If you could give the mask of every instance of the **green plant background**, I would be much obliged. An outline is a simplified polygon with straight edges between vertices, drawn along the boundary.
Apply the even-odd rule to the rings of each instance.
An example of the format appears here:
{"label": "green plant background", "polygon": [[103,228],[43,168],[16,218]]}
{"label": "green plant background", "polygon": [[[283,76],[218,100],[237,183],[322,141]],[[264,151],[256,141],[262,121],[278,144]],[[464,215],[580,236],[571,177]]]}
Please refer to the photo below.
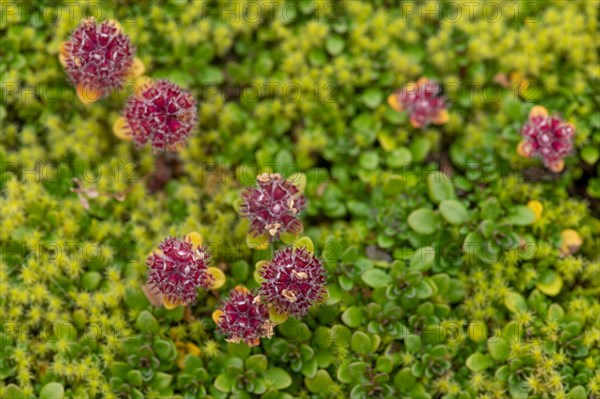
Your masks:
{"label": "green plant background", "polygon": [[[598,40],[598,1],[503,2],[468,4],[374,1],[235,2],[189,1],[159,3],[1,2],[0,123],[2,257],[0,265],[0,398],[170,397],[359,398],[369,397],[456,398],[584,398],[600,396],[599,301],[598,145],[600,140]],[[270,253],[246,248],[247,222],[234,210],[241,191],[262,171],[307,175],[307,209],[301,218],[328,270],[330,299],[301,320],[290,319],[276,328],[276,336],[255,348],[225,342],[209,316],[221,297],[238,284],[254,287],[254,263]],[[162,189],[152,193],[147,187],[156,167],[150,148],[137,149],[112,135],[112,125],[127,95],[127,89],[88,107],[78,102],[57,59],[58,48],[83,17],[117,18],[136,45],[150,77],[168,78],[189,89],[199,101],[200,126],[179,156],[180,166]],[[227,285],[217,292],[203,292],[189,312],[152,307],[140,289],[145,281],[145,258],[167,234],[180,236],[198,230],[214,251],[215,265],[226,271]],[[575,150],[560,176],[545,171],[539,163],[517,157],[519,131],[533,105],[540,104],[576,125]],[[385,100],[392,91],[422,76],[440,80],[452,101],[449,123],[423,130],[412,129],[405,114],[392,112]],[[563,229],[577,230],[584,244],[571,255],[561,255]],[[514,73],[527,79],[529,88],[518,90],[519,78],[505,89],[496,83]],[[73,177],[82,181],[81,196],[97,191],[86,209],[73,189]],[[533,199],[545,207],[539,220],[526,205]],[[430,173],[441,169],[453,178]]]}

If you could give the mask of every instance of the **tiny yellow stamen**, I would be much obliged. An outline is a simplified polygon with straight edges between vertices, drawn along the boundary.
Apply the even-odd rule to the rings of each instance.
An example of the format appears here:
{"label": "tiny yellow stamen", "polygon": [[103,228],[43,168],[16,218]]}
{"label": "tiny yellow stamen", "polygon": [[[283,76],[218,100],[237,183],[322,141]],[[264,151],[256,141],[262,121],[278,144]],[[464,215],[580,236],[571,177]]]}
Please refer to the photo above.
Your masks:
{"label": "tiny yellow stamen", "polygon": [[564,255],[573,254],[580,248],[583,243],[583,241],[579,234],[575,230],[571,229],[566,229],[561,232],[562,243],[561,252]]}
{"label": "tiny yellow stamen", "polygon": [[528,143],[522,139],[517,146],[516,151],[518,155],[527,158],[531,157],[530,156],[528,149],[529,147]]}
{"label": "tiny yellow stamen", "polygon": [[250,292],[249,291],[246,287],[239,285],[234,288],[235,291],[246,294]]}
{"label": "tiny yellow stamen", "polygon": [[78,84],[76,90],[77,95],[80,101],[85,104],[90,104],[95,102],[99,100],[102,95],[102,91],[98,89],[88,86],[82,84]]}
{"label": "tiny yellow stamen", "polygon": [[564,168],[564,160],[560,159],[561,160],[557,160],[549,164],[548,167],[552,172],[557,173],[561,173]]}
{"label": "tiny yellow stamen", "polygon": [[281,226],[281,224],[277,223],[271,223],[273,224],[269,224],[265,225],[265,228],[270,232],[268,233],[272,236],[275,236]]}
{"label": "tiny yellow stamen", "polygon": [[133,138],[131,132],[127,123],[125,119],[119,116],[116,119],[113,124],[113,133],[120,139],[124,141],[131,141]]}
{"label": "tiny yellow stamen", "polygon": [[109,19],[108,22],[112,24],[119,32],[123,32],[123,28],[121,24],[115,19]]}
{"label": "tiny yellow stamen", "polygon": [[293,303],[297,301],[297,299],[296,295],[293,291],[285,289],[281,291],[281,293],[283,297],[287,299],[288,301]]}
{"label": "tiny yellow stamen", "polygon": [[541,218],[543,211],[543,205],[540,201],[536,200],[532,200],[528,202],[527,207],[534,213],[535,217],[535,221],[537,221]]}
{"label": "tiny yellow stamen", "polygon": [[537,105],[539,106],[534,106],[531,110],[529,114],[529,119],[530,119],[537,116],[548,116],[548,111],[545,107],[541,106]]}
{"label": "tiny yellow stamen", "polygon": [[202,246],[203,242],[203,238],[198,232],[194,231],[187,235],[187,239],[192,243],[192,246],[194,250]]}
{"label": "tiny yellow stamen", "polygon": [[410,120],[411,125],[415,128],[421,128],[422,126],[422,124],[413,117],[411,117]]}
{"label": "tiny yellow stamen", "polygon": [[191,342],[187,342],[186,344],[188,353],[189,354],[193,355],[198,356],[201,354],[201,351],[199,347],[192,343]]}
{"label": "tiny yellow stamen", "polygon": [[149,87],[153,84],[153,80],[147,76],[140,76],[136,78],[134,86],[134,95],[138,97],[140,97],[143,92]]}
{"label": "tiny yellow stamen", "polygon": [[214,267],[209,267],[206,272],[213,276],[213,278],[212,282],[208,288],[211,290],[216,290],[220,288],[224,285],[226,281],[226,277],[222,270],[218,268]]}
{"label": "tiny yellow stamen", "polygon": [[171,310],[176,308],[180,305],[182,305],[181,301],[178,299],[177,299],[173,302],[171,302],[168,297],[169,296],[163,296],[162,300],[165,307],[167,309]]}
{"label": "tiny yellow stamen", "polygon": [[133,63],[127,75],[130,78],[136,78],[142,76],[145,71],[145,66],[141,60],[137,57],[135,57],[133,61]]}
{"label": "tiny yellow stamen", "polygon": [[390,107],[396,111],[400,111],[399,112],[403,111],[403,107],[400,101],[399,100],[397,93],[392,93],[394,94],[389,95],[387,99],[387,102]]}
{"label": "tiny yellow stamen", "polygon": [[449,120],[449,111],[444,109],[439,112],[437,116],[433,121],[433,123],[437,125],[441,125],[447,123]]}
{"label": "tiny yellow stamen", "polygon": [[222,310],[218,309],[212,313],[212,320],[216,323],[214,324],[219,324],[221,317],[222,317],[224,316],[224,312]]}
{"label": "tiny yellow stamen", "polygon": [[291,273],[296,277],[300,279],[306,279],[308,276],[306,272],[297,272],[296,270],[292,270],[292,272]]}
{"label": "tiny yellow stamen", "polygon": [[92,16],[90,16],[83,19],[83,24],[88,28],[92,27],[95,23],[95,18]]}
{"label": "tiny yellow stamen", "polygon": [[257,180],[260,182],[261,182],[265,183],[270,181],[270,175],[268,173],[264,173],[262,174],[257,176]]}

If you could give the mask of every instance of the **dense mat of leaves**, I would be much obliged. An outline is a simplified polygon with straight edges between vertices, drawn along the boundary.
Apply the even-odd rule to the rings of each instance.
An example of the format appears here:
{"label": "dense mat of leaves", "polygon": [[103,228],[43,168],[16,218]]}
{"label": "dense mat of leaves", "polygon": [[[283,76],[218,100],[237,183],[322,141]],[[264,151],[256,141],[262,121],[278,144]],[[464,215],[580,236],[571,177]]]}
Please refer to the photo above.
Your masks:
{"label": "dense mat of leaves", "polygon": [[[267,1],[189,1],[155,2],[2,2],[0,61],[0,186],[1,190],[0,331],[0,398],[164,397],[363,398],[587,398],[600,396],[600,281],[598,199],[600,192],[598,165],[600,137],[598,43],[598,1],[511,2]],[[302,236],[326,271],[328,298],[301,318],[281,318],[263,334],[258,346],[227,341],[211,315],[238,285],[258,292],[261,278],[255,267],[295,240],[287,235],[261,244],[240,209],[241,197],[263,172],[294,178],[303,186]],[[195,96],[199,124],[180,153],[159,153],[115,137],[113,127],[134,87],[126,84],[93,104],[83,104],[59,61],[60,48],[83,18],[117,19],[153,80],[168,79]],[[213,266],[227,277],[222,288],[198,289],[191,306],[164,306],[148,291],[146,259],[166,236],[181,237],[196,231],[200,234]],[[559,174],[545,168],[541,159],[523,158],[516,151],[531,109],[538,104],[574,126],[573,147]],[[386,101],[389,95],[422,77],[436,80],[444,90],[448,106],[448,121],[415,127],[406,113],[394,110]]]}

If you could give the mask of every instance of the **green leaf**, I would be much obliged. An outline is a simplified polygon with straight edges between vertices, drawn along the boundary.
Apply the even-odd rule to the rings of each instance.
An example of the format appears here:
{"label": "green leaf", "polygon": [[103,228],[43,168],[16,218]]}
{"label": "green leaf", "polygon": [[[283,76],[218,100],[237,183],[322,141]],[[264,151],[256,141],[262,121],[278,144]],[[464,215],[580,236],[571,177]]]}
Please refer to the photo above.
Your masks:
{"label": "green leaf", "polygon": [[289,318],[289,314],[287,313],[282,313],[275,308],[273,307],[269,309],[269,317],[272,322],[278,324],[285,322]]}
{"label": "green leaf", "polygon": [[495,198],[488,198],[481,206],[481,215],[482,219],[487,219],[494,220],[499,217],[502,211],[499,201]]}
{"label": "green leaf", "polygon": [[25,395],[23,391],[17,386],[13,384],[9,384],[5,389],[4,392],[4,398],[7,399],[25,399]]}
{"label": "green leaf", "polygon": [[379,158],[377,152],[373,151],[369,151],[361,154],[359,158],[359,164],[361,168],[368,170],[375,170],[378,166],[379,162]]}
{"label": "green leaf", "polygon": [[387,157],[387,164],[392,168],[400,168],[412,162],[412,154],[408,148],[404,147],[399,147],[391,151]]}
{"label": "green leaf", "polygon": [[270,236],[268,232],[255,236],[253,233],[248,233],[246,237],[246,244],[250,249],[254,249],[259,250],[267,248],[270,242]]}
{"label": "green leaf", "polygon": [[567,394],[567,399],[586,399],[588,396],[586,390],[583,386],[580,385],[575,387]]}
{"label": "green leaf", "polygon": [[163,361],[169,361],[173,360],[176,356],[176,350],[173,344],[165,340],[158,340],[154,343],[153,347],[156,353],[158,358]]}
{"label": "green leaf", "polygon": [[358,379],[362,376],[363,376],[368,367],[367,363],[360,361],[358,362],[353,362],[349,364],[348,369],[352,379]]}
{"label": "green leaf", "polygon": [[118,361],[116,361],[111,364],[110,368],[112,376],[118,377],[122,379],[126,379],[127,373],[131,370],[131,366],[127,363]]}
{"label": "green leaf", "polygon": [[396,375],[394,379],[394,383],[396,387],[400,393],[406,393],[415,386],[417,382],[411,372],[410,368],[404,368],[399,371]]}
{"label": "green leaf", "polygon": [[420,208],[412,212],[408,217],[408,223],[411,228],[415,231],[420,234],[428,235],[432,234],[437,230],[438,220],[437,216],[429,209],[424,208]]}
{"label": "green leaf", "polygon": [[298,172],[300,173],[295,173],[289,176],[287,179],[289,181],[298,189],[301,194],[305,191],[307,183],[307,176],[303,173]]}
{"label": "green leaf", "polygon": [[471,370],[477,372],[482,371],[489,367],[493,364],[493,360],[487,355],[477,352],[468,357],[466,363],[467,367]]}
{"label": "green leaf", "polygon": [[406,348],[408,352],[414,353],[419,351],[421,347],[421,336],[411,334],[406,336],[405,342]]}
{"label": "green leaf", "polygon": [[383,270],[379,269],[371,269],[366,271],[361,275],[361,279],[369,286],[373,288],[383,287],[386,286],[392,282],[390,275]]}
{"label": "green leaf", "polygon": [[230,375],[226,373],[222,373],[217,376],[217,377],[214,382],[214,385],[219,391],[224,392],[230,392],[233,385],[235,381],[233,376]]}
{"label": "green leaf", "polygon": [[380,356],[377,358],[376,365],[376,371],[382,372],[385,373],[389,373],[393,370],[394,364],[394,359],[390,356]]}
{"label": "green leaf", "polygon": [[509,366],[505,365],[499,367],[494,373],[495,378],[504,383],[506,383],[510,374],[510,370]]}
{"label": "green leaf", "polygon": [[438,295],[443,295],[449,289],[450,285],[450,278],[447,274],[443,273],[444,274],[437,274],[432,276],[431,278],[436,285],[438,289]]}
{"label": "green leaf", "polygon": [[151,387],[160,391],[168,388],[171,383],[173,379],[173,376],[169,374],[161,372],[157,372],[151,382]]}
{"label": "green leaf", "polygon": [[383,97],[381,90],[373,88],[370,88],[365,91],[361,97],[363,102],[368,108],[375,109],[381,104]]}
{"label": "green leaf", "polygon": [[256,372],[261,372],[267,369],[268,362],[266,356],[261,354],[257,354],[248,357],[245,361],[245,368],[248,370],[252,370]]}
{"label": "green leaf", "polygon": [[284,370],[280,368],[271,368],[265,371],[264,376],[265,383],[268,387],[276,390],[280,390],[288,388],[292,384],[292,379],[290,375]]}
{"label": "green leaf", "polygon": [[410,269],[422,272],[429,270],[434,264],[435,260],[435,248],[429,246],[420,248],[411,256],[410,261]]}
{"label": "green leaf", "polygon": [[465,223],[469,217],[468,212],[464,205],[460,202],[456,200],[451,199],[447,199],[442,201],[439,206],[439,210],[443,218],[451,224],[458,225]]}
{"label": "green leaf", "polygon": [[543,272],[536,286],[537,289],[546,295],[551,296],[555,296],[559,294],[562,289],[563,285],[563,281],[560,275],[553,271],[548,270],[548,271]]}
{"label": "green leaf", "polygon": [[341,317],[342,321],[348,326],[352,328],[359,327],[364,321],[364,315],[361,309],[353,306],[347,309],[344,312]]}
{"label": "green leaf", "polygon": [[62,384],[56,382],[52,382],[45,385],[40,391],[40,399],[62,399],[64,396],[64,388]]}
{"label": "green leaf", "polygon": [[455,197],[454,188],[452,182],[448,176],[441,172],[431,172],[427,177],[428,194],[431,200],[436,203],[439,203],[445,200],[451,199]]}
{"label": "green leaf", "polygon": [[514,292],[509,292],[504,299],[504,303],[507,309],[513,312],[522,312],[527,310],[527,304],[525,298],[521,294]]}
{"label": "green leaf", "polygon": [[351,341],[351,349],[355,352],[359,354],[368,354],[371,350],[371,340],[368,335],[360,331],[356,331],[352,336]]}
{"label": "green leaf", "polygon": [[138,315],[136,322],[136,325],[141,332],[148,333],[157,333],[159,330],[159,325],[157,321],[153,315],[149,311],[145,310]]}
{"label": "green leaf", "polygon": [[583,160],[589,165],[594,165],[598,160],[600,156],[600,152],[597,147],[588,145],[581,150],[580,155]]}
{"label": "green leaf", "polygon": [[343,39],[339,36],[334,34],[331,34],[327,36],[326,43],[326,49],[332,56],[336,56],[342,53],[344,46],[345,43]]}
{"label": "green leaf", "polygon": [[224,80],[224,75],[222,71],[217,67],[209,66],[205,66],[200,72],[199,76],[201,83],[208,84],[221,84]]}
{"label": "green leaf", "polygon": [[89,271],[91,272],[86,272],[82,277],[81,284],[83,288],[90,291],[96,289],[102,279],[102,275],[100,273],[93,271]]}
{"label": "green leaf", "polygon": [[431,143],[428,138],[424,137],[417,137],[411,142],[410,148],[414,162],[420,162],[424,160],[429,152],[431,147]]}
{"label": "green leaf", "polygon": [[535,220],[535,215],[531,209],[526,206],[521,205],[510,208],[508,213],[507,220],[511,223],[518,226],[524,226],[532,224]]}
{"label": "green leaf", "polygon": [[353,377],[350,373],[348,361],[344,361],[337,369],[337,379],[341,382],[347,384],[351,382],[352,382]]}
{"label": "green leaf", "polygon": [[305,384],[310,392],[319,394],[320,393],[325,394],[323,393],[328,393],[330,389],[333,382],[326,370],[320,369],[313,378],[305,378]]}
{"label": "green leaf", "polygon": [[430,284],[426,279],[422,279],[415,287],[417,295],[417,298],[421,299],[425,299],[428,298],[433,295],[434,291],[433,287]]}
{"label": "green leaf", "polygon": [[127,375],[127,379],[130,384],[134,386],[139,387],[143,384],[143,378],[142,373],[138,370],[130,370]]}
{"label": "green leaf", "polygon": [[309,237],[305,236],[304,236],[294,242],[293,247],[295,249],[297,249],[303,247],[309,252],[314,255],[314,245],[312,241]]}
{"label": "green leaf", "polygon": [[495,337],[488,340],[487,343],[488,350],[492,358],[500,362],[504,362],[508,357],[510,353],[510,348],[507,341],[502,337]]}

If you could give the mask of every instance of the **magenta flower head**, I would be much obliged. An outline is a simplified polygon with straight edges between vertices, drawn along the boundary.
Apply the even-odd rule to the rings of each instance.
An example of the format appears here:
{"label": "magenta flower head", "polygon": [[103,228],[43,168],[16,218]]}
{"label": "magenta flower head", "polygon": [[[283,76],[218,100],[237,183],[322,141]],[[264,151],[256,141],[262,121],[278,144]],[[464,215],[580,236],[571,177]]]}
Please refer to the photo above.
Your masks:
{"label": "magenta flower head", "polygon": [[242,195],[243,202],[240,208],[242,214],[250,220],[250,230],[256,236],[268,232],[271,238],[278,238],[280,233],[285,232],[296,234],[304,230],[298,214],[305,208],[305,198],[300,192],[297,186],[290,181],[285,179],[279,174],[269,174],[265,173],[257,176],[257,187],[246,189]]}
{"label": "magenta flower head", "polygon": [[111,90],[121,88],[127,76],[133,72],[134,58],[136,50],[128,35],[124,34],[116,22],[107,21],[97,24],[93,16],[84,19],[72,34],[70,40],[62,45],[59,58],[71,80],[77,87],[78,94],[84,102],[93,102],[102,97],[106,96]]}
{"label": "magenta flower head", "polygon": [[272,260],[258,270],[262,283],[259,291],[274,308],[278,313],[304,317],[312,306],[325,300],[327,295],[326,282],[326,273],[321,261],[303,247],[296,248],[288,247],[276,252],[273,256]]}
{"label": "magenta flower head", "polygon": [[416,128],[426,127],[431,123],[439,125],[446,123],[449,119],[449,115],[447,110],[448,106],[446,98],[443,94],[440,84],[436,82],[421,78],[415,83],[410,83],[404,88],[394,93],[388,97],[388,103],[395,111],[406,111],[410,118],[411,125]]}
{"label": "magenta flower head", "polygon": [[261,338],[270,338],[273,334],[273,328],[275,324],[270,321],[268,307],[266,304],[260,302],[260,297],[255,295],[244,287],[238,286],[231,291],[228,299],[224,301],[221,307],[213,313],[213,319],[222,333],[228,337],[225,341],[237,343],[242,341],[251,346],[255,346],[259,344]]}
{"label": "magenta flower head", "polygon": [[135,143],[141,146],[150,142],[154,150],[158,152],[165,151],[176,151],[184,145],[192,130],[196,127],[198,122],[196,101],[192,95],[175,84],[166,80],[161,80],[149,83],[135,95],[130,97],[126,104],[123,116],[126,129]]}
{"label": "magenta flower head", "polygon": [[572,124],[564,122],[560,117],[553,115],[548,115],[548,111],[543,106],[534,106],[529,115],[528,121],[523,127],[521,133],[523,138],[516,151],[521,155],[527,157],[537,157],[541,159],[546,167],[552,171],[557,173],[563,170],[564,166],[564,158],[570,154],[573,148],[572,139],[575,133],[575,128]]}
{"label": "magenta flower head", "polygon": [[210,254],[203,248],[197,247],[188,239],[183,240],[173,237],[167,237],[159,246],[159,250],[154,252],[147,258],[146,263],[149,269],[148,278],[148,285],[155,291],[167,298],[170,303],[188,305],[196,302],[197,296],[197,287],[209,288],[214,278],[207,271],[207,266],[210,260]]}

